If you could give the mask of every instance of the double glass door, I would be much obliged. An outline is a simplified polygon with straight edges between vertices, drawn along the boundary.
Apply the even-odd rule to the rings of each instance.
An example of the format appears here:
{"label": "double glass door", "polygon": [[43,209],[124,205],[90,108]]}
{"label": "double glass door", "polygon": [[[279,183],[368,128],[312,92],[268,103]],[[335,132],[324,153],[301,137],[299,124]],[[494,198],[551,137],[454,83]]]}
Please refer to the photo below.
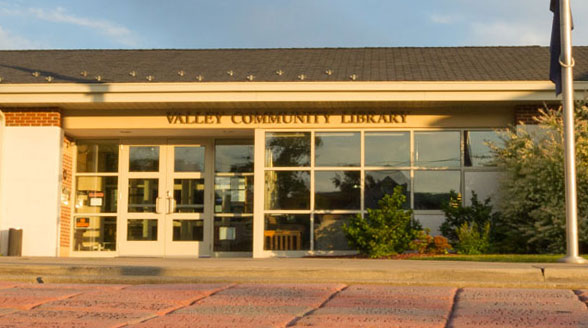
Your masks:
{"label": "double glass door", "polygon": [[121,150],[122,168],[121,172],[122,188],[120,203],[121,214],[119,218],[118,233],[120,244],[119,254],[123,256],[210,256],[212,251],[212,184],[212,146],[207,142],[193,143],[162,140],[155,142],[124,142]]}

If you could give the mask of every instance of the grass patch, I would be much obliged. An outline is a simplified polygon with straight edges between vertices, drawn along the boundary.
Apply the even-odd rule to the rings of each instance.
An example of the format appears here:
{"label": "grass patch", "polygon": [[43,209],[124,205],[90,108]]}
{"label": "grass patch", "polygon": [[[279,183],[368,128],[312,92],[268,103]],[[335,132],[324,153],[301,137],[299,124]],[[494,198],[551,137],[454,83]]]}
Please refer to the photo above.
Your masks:
{"label": "grass patch", "polygon": [[[556,263],[560,259],[564,257],[564,255],[540,254],[535,254],[531,255],[525,254],[500,254],[478,255],[455,255],[442,255],[420,256],[411,257],[406,259],[413,260],[424,260],[447,261],[466,261],[489,262],[499,262],[522,263]],[[588,259],[588,255],[583,255],[584,259]]]}

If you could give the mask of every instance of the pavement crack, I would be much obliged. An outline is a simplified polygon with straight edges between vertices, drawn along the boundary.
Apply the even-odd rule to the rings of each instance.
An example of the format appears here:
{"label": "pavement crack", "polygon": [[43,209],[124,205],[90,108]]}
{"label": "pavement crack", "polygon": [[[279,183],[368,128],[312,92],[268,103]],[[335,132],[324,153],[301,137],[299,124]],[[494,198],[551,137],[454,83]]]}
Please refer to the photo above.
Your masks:
{"label": "pavement crack", "polygon": [[286,327],[290,327],[294,326],[297,322],[303,318],[312,314],[317,311],[317,310],[322,308],[329,302],[338,295],[349,287],[349,285],[344,285],[344,286],[334,292],[324,301],[318,306],[306,312],[300,316],[298,316],[293,319],[288,323],[284,326]]}
{"label": "pavement crack", "polygon": [[453,317],[457,306],[459,295],[463,292],[463,288],[458,288],[455,292],[453,299],[452,306],[447,318],[446,324],[445,324],[444,328],[448,328],[452,327],[453,321]]}

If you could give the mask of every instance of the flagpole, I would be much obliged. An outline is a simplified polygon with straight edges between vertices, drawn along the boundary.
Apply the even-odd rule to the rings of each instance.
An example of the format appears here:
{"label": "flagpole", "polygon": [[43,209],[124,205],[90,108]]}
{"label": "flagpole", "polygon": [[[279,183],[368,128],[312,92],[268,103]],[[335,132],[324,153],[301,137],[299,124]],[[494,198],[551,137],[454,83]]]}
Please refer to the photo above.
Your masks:
{"label": "flagpole", "polygon": [[562,97],[564,120],[565,179],[566,211],[566,230],[567,252],[565,257],[560,260],[560,262],[571,263],[585,263],[586,261],[579,256],[578,241],[577,198],[574,129],[574,99],[573,76],[573,68],[574,64],[572,53],[571,31],[572,27],[571,17],[570,0],[560,0],[559,2],[561,41],[561,51],[560,64],[562,67]]}

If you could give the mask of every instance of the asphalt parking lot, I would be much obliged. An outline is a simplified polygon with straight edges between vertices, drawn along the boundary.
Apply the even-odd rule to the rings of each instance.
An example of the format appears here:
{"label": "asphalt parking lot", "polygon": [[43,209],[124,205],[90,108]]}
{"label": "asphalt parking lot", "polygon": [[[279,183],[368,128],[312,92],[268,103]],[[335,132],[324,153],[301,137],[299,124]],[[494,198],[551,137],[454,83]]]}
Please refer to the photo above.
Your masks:
{"label": "asphalt parking lot", "polygon": [[554,289],[529,289],[426,286],[400,286],[359,284],[353,285],[330,283],[314,284],[302,283],[274,284],[249,283],[112,285],[108,284],[69,284],[0,282],[0,327],[270,327],[519,327],[588,327],[588,290]]}

